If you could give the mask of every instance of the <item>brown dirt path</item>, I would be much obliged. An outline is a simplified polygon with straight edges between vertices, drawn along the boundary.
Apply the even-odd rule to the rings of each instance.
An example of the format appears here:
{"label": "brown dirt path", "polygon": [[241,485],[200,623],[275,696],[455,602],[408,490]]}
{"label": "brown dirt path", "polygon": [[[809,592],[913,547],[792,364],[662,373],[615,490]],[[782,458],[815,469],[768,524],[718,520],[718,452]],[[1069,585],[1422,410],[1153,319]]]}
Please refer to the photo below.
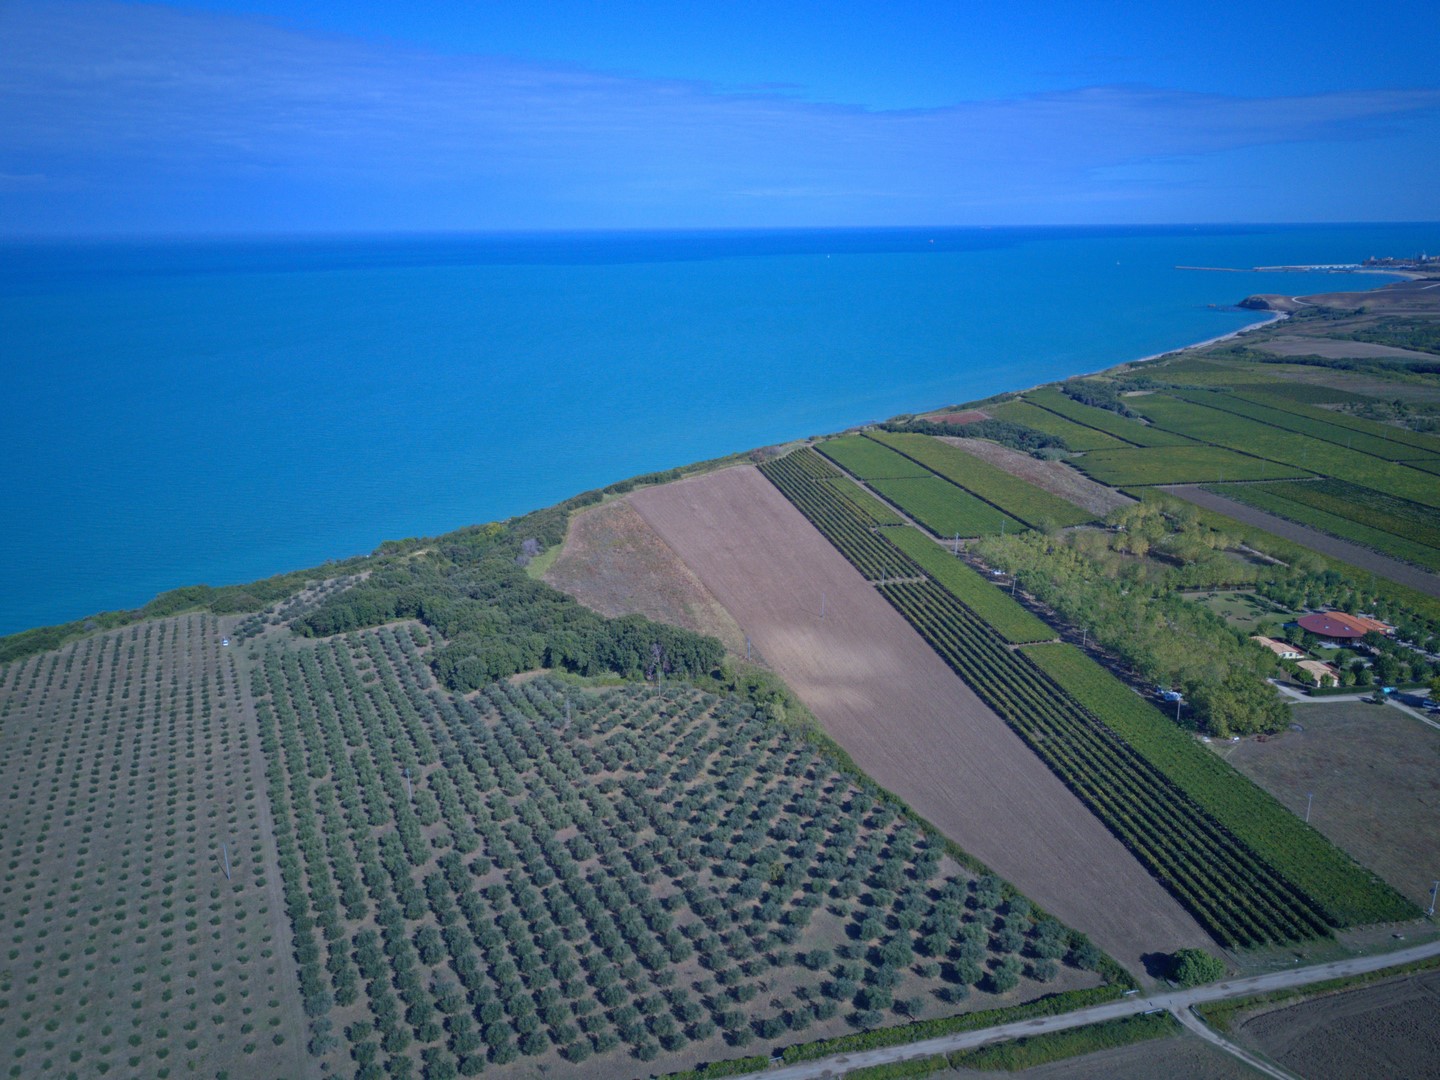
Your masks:
{"label": "brown dirt path", "polygon": [[1256,527],[1436,598],[1440,598],[1440,576],[1380,554],[1369,549],[1221,496],[1192,485],[1169,485],[1160,489],[1204,508],[1219,512],[1248,525]]}
{"label": "brown dirt path", "polygon": [[645,490],[629,497],[635,508],[679,554],[750,635],[767,659],[861,768],[974,855],[1069,925],[1080,929],[1139,975],[1142,953],[1212,945],[1208,936],[1102,825],[940,659],[909,625],[755,469],[746,465]]}

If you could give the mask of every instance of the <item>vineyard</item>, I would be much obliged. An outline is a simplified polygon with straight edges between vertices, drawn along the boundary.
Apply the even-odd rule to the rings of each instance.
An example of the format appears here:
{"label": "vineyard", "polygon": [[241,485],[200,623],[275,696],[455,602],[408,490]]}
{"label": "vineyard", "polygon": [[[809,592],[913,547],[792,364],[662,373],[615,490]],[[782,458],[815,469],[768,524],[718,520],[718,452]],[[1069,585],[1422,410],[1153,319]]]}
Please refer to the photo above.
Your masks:
{"label": "vineyard", "polygon": [[1168,447],[1190,445],[1192,441],[1184,436],[1158,429],[1114,412],[1081,403],[1054,388],[1044,388],[1027,392],[1025,400],[1078,424],[1101,431],[1132,445],[1143,447]]}
{"label": "vineyard", "polygon": [[944,537],[971,537],[1023,530],[1024,525],[949,481],[933,475],[917,478],[879,479],[869,481],[870,486],[934,534]]}
{"label": "vineyard", "polygon": [[0,974],[0,1037],[8,1076],[124,1076],[174,1078],[302,1074],[306,1049],[294,977],[274,876],[258,743],[244,706],[235,664],[213,615],[188,615],[95,635],[0,668],[0,790],[4,796],[5,905],[9,956]]}
{"label": "vineyard", "polygon": [[915,566],[894,547],[886,543],[873,529],[878,511],[858,509],[857,504],[874,498],[858,490],[841,498],[830,480],[840,475],[813,450],[803,449],[762,464],[761,471],[868,580],[915,575]]}
{"label": "vineyard", "polygon": [[1092,515],[1073,504],[938,439],[925,435],[877,431],[870,437],[1002,510],[1007,514],[1031,526],[1051,525],[1059,527],[1078,524],[1092,520]]}
{"label": "vineyard", "polygon": [[1090,712],[1100,717],[1130,745],[1225,826],[1324,907],[1331,922],[1340,926],[1412,918],[1415,910],[1374,875],[1365,870],[1266,793],[1215,756],[1073,645],[1047,644],[1025,650],[1028,656]]}
{"label": "vineyard", "polygon": [[1387,531],[1440,551],[1440,521],[1434,511],[1427,507],[1342,481],[1323,480],[1309,483],[1267,485],[1270,490],[1286,499],[1311,506],[1373,528]]}
{"label": "vineyard", "polygon": [[[1160,426],[1215,445],[1254,454],[1280,464],[1340,479],[1440,509],[1440,485],[1427,473],[1305,435],[1276,428],[1230,413],[1159,394],[1135,399],[1133,407]],[[1079,462],[1083,467],[1088,463],[1088,457]]]}
{"label": "vineyard", "polygon": [[1094,480],[1117,487],[1301,478],[1310,475],[1302,470],[1221,447],[1191,444],[1183,446],[1098,451],[1073,459],[1074,466]]}
{"label": "vineyard", "polygon": [[507,1076],[584,1066],[598,1075],[680,1067],[842,1032],[934,1016],[1096,983],[1097,951],[990,878],[969,878],[892,805],[854,786],[819,749],[739,700],[637,685],[594,692],[550,679],[495,683],[468,698],[438,690],[423,659],[431,640],[418,624],[400,624],[303,647],[267,647],[253,675],[284,887],[313,1049],[331,1071],[368,1077],[473,1075],[508,1065]]}
{"label": "vineyard", "polygon": [[914,530],[895,530],[886,534],[887,538],[903,550],[936,582],[977,614],[994,630],[1011,643],[1047,641],[1056,637],[1053,629],[957,558]]}
{"label": "vineyard", "polygon": [[1413,525],[1386,517],[1379,518],[1389,524],[1389,528],[1377,527],[1354,520],[1365,511],[1342,500],[1311,496],[1305,489],[1319,485],[1302,483],[1281,485],[1227,485],[1207,489],[1217,494],[1354,542],[1390,556],[1433,570],[1440,570],[1440,550],[1392,531],[1399,528],[1410,534],[1436,531],[1423,525]]}
{"label": "vineyard", "polygon": [[1170,392],[1177,398],[1224,412],[1231,413],[1273,427],[1298,433],[1389,461],[1395,461],[1434,456],[1414,446],[1371,432],[1334,424],[1330,420],[1301,415],[1228,394],[1204,390],[1178,390]]}
{"label": "vineyard", "polygon": [[1011,649],[976,615],[931,582],[880,586],[882,592],[966,682],[987,702],[1221,943],[1240,946],[1318,937],[1329,933],[1328,919],[1320,905],[1265,863],[1155,767],[1111,731],[1023,654]]}
{"label": "vineyard", "polygon": [[1122,440],[1095,428],[1082,425],[1032,403],[1022,398],[1017,398],[993,407],[987,407],[987,411],[994,417],[1023,425],[1062,438],[1068,448],[1075,451],[1116,448],[1127,445]]}
{"label": "vineyard", "polygon": [[879,479],[910,478],[927,478],[933,476],[930,470],[891,449],[863,436],[851,435],[826,440],[819,444],[819,451],[853,475],[867,482]]}
{"label": "vineyard", "polygon": [[[1339,391],[1323,392],[1329,388],[1312,388],[1302,384],[1273,384],[1234,390],[1232,396],[1265,405],[1296,415],[1379,437],[1440,456],[1440,437],[1425,434],[1332,410],[1314,407],[1313,401],[1338,402],[1360,400],[1357,395],[1349,395]],[[1320,395],[1296,393],[1312,389],[1322,391]]]}

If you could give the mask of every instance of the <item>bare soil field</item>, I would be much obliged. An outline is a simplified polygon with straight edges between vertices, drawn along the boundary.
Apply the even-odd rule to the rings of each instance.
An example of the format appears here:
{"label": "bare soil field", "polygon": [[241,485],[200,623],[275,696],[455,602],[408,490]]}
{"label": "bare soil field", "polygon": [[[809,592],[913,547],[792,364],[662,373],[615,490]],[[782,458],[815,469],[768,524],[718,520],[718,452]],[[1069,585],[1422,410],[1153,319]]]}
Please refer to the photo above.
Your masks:
{"label": "bare soil field", "polygon": [[637,510],[692,568],[841,746],[869,775],[1056,916],[1084,932],[1139,975],[1141,954],[1189,945],[1212,946],[1208,936],[1097,820],[939,658],[873,587],[752,467],[739,467],[637,492],[629,497]]}
{"label": "bare soil field", "polygon": [[606,616],[637,614],[718,637],[733,654],[744,655],[744,637],[733,619],[694,574],[626,500],[618,500],[573,515],[561,555],[544,575],[545,581]]}
{"label": "bare soil field", "polygon": [[985,440],[941,436],[941,440],[963,450],[1082,508],[1100,517],[1120,507],[1131,504],[1134,500],[1114,489],[1095,482],[1062,462],[1037,459],[1028,454]]}
{"label": "bare soil field", "polygon": [[1429,972],[1400,978],[1262,1013],[1243,1022],[1238,1028],[1239,1037],[1292,1072],[1309,1080],[1388,1080],[1399,1077],[1435,1076],[1440,1052],[1440,1024],[1435,1021],[1440,1004],[1440,973]]}
{"label": "bare soil field", "polygon": [[1440,735],[1397,709],[1357,702],[1298,704],[1291,715],[1305,730],[1287,732],[1264,743],[1244,741],[1226,753],[1230,763],[1303,817],[1309,792],[1314,794],[1310,823],[1364,866],[1374,870],[1408,898],[1427,908],[1435,868],[1440,866],[1440,831],[1430,825],[1440,810]]}
{"label": "bare soil field", "polygon": [[1361,546],[1234,501],[1192,485],[1168,485],[1162,490],[1200,506],[1229,516],[1241,522],[1301,544],[1323,554],[1420,591],[1432,597],[1440,597],[1440,576],[1388,557]]}
{"label": "bare soil field", "polygon": [[[1153,1080],[1157,1077],[1182,1077],[1186,1080],[1251,1080],[1256,1074],[1234,1057],[1191,1034],[1187,1033],[1170,1038],[1155,1040],[1086,1055],[1004,1075],[1023,1077],[1027,1080]],[[946,1080],[994,1080],[996,1073],[965,1069],[936,1074]]]}
{"label": "bare soil field", "polygon": [[210,615],[188,615],[92,636],[0,669],[0,796],[5,823],[0,843],[7,864],[0,908],[9,933],[8,955],[0,970],[0,1046],[12,1076],[87,1076],[182,1077],[310,1075],[291,950],[250,699],[238,679],[234,653],[220,644],[224,625]]}

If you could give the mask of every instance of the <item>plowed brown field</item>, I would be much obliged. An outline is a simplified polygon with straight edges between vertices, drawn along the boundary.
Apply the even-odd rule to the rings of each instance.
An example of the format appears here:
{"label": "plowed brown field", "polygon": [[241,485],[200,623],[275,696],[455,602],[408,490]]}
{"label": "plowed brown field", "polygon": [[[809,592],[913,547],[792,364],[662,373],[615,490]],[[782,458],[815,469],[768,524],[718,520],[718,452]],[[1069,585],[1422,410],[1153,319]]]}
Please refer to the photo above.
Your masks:
{"label": "plowed brown field", "polygon": [[1139,975],[1142,953],[1213,944],[1205,933],[1099,822],[939,658],[908,624],[754,468],[747,465],[640,491],[629,497],[637,510],[692,569],[857,764],[963,847],[1065,922],[1089,934],[1096,942]]}

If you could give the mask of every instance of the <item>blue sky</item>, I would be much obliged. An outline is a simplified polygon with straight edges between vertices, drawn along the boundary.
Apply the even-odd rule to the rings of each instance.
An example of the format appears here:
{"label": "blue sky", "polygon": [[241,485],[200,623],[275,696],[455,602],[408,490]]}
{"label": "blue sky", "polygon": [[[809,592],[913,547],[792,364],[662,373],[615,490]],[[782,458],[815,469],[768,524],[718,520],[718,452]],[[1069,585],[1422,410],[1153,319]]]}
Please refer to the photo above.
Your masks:
{"label": "blue sky", "polygon": [[1440,4],[1311,4],[1290,12],[1254,5],[871,2],[678,4],[471,1],[400,5],[379,0],[228,0],[166,5],[93,0],[0,0],[0,235],[877,225],[1440,220],[1440,74]]}

